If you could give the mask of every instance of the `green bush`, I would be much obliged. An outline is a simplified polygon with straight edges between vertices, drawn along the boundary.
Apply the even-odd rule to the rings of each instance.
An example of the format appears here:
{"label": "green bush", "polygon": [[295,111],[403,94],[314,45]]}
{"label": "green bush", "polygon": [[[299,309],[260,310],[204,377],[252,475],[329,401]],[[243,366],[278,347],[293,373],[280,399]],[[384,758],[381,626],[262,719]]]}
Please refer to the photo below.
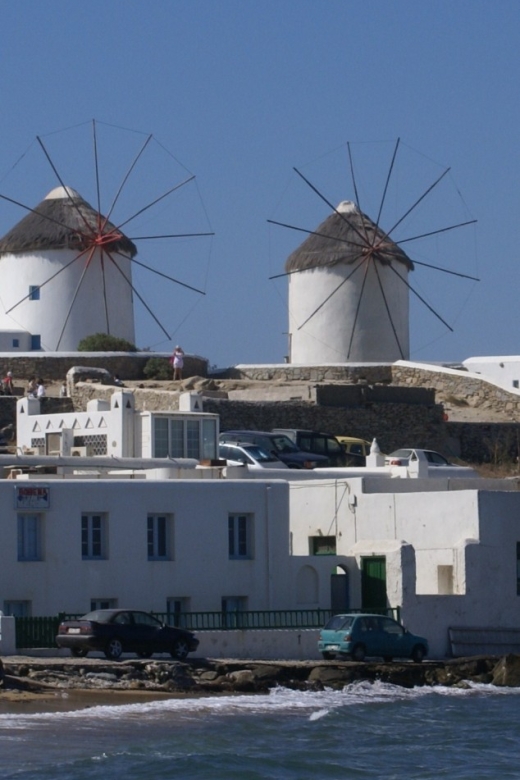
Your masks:
{"label": "green bush", "polygon": [[143,372],[144,376],[148,379],[167,380],[172,379],[172,367],[167,358],[154,357],[149,359],[144,367]]}
{"label": "green bush", "polygon": [[93,352],[134,352],[138,351],[136,346],[125,339],[102,333],[98,333],[87,336],[78,343],[78,351]]}

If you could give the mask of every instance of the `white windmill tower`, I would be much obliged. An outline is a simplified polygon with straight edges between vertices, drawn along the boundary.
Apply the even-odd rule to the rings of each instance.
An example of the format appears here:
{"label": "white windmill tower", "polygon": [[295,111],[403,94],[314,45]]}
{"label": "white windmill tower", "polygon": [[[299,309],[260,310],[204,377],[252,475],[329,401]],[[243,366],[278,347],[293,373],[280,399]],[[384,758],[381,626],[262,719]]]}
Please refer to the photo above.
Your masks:
{"label": "white windmill tower", "polygon": [[401,247],[403,243],[432,237],[475,222],[469,220],[397,240],[392,238],[395,231],[444,178],[450,169],[446,169],[412,204],[388,230],[379,227],[399,144],[398,138],[393,154],[376,221],[372,221],[360,208],[350,148],[348,144],[353,186],[357,204],[349,200],[343,201],[336,207],[298,170],[293,169],[318,197],[326,203],[332,213],[314,230],[272,220],[267,222],[309,234],[307,238],[287,259],[284,273],[271,277],[287,276],[289,281],[288,296],[289,322],[289,363],[309,365],[354,362],[394,362],[400,359],[409,359],[410,346],[409,323],[409,297],[412,292],[430,312],[449,330],[454,330],[411,285],[408,278],[417,265],[478,282],[477,277],[410,258]]}
{"label": "white windmill tower", "polygon": [[290,362],[304,364],[355,362],[391,362],[409,357],[409,296],[407,282],[408,273],[415,267],[409,257],[350,201],[343,201],[329,217],[288,258],[285,269],[289,276],[290,348]]}
{"label": "white windmill tower", "polygon": [[80,340],[90,334],[106,332],[134,343],[135,339],[132,288],[131,259],[138,253],[135,244],[91,206],[73,189],[61,186],[54,189],[0,240],[0,277],[2,281],[0,331],[22,330],[31,335],[31,348],[47,351],[75,351]]}
{"label": "white windmill tower", "polygon": [[[98,148],[98,123],[93,120],[83,126],[92,128],[91,138],[98,207],[93,207],[77,192],[66,185],[42,139],[37,136],[37,140],[60,185],[50,192],[38,206],[32,207],[1,193],[0,200],[23,208],[27,215],[0,240],[0,351],[40,349],[46,351],[76,351],[80,341],[88,335],[103,332],[135,344],[134,301],[139,301],[170,342],[173,337],[137,289],[132,279],[132,266],[136,265],[178,286],[201,295],[205,292],[143,262],[141,248],[146,241],[159,246],[164,257],[166,242],[213,236],[213,232],[173,232],[179,220],[188,217],[196,224],[201,204],[183,212],[178,201],[173,207],[174,194],[196,180],[170,152],[150,134],[145,139],[126,170],[104,215],[101,208],[102,194]],[[108,168],[121,174],[121,167],[113,162],[122,149],[135,151],[133,131],[130,147],[120,134],[110,135],[111,126],[102,124],[105,130],[103,158],[109,162]],[[121,228],[144,216],[141,226],[148,233],[147,223],[153,224],[152,234],[127,237]],[[125,201],[141,203],[140,207],[121,221],[116,222],[116,205],[120,215]],[[127,197],[126,189],[132,175],[141,176],[137,198]],[[139,168],[144,162],[146,152],[157,161],[152,174],[143,175]],[[172,185],[171,176],[178,178],[178,169],[190,175]],[[168,188],[158,195],[155,190],[164,184]],[[158,204],[162,206],[153,214],[149,211]],[[172,306],[168,305],[167,311],[170,320]],[[75,152],[74,159],[85,157]]]}

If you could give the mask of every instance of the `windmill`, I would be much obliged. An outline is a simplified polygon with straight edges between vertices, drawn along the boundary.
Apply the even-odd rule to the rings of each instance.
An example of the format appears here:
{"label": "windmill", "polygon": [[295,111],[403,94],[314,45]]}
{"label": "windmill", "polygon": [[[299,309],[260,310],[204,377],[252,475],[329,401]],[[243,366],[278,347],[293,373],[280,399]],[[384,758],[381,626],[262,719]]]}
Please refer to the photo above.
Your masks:
{"label": "windmill", "polygon": [[284,274],[278,274],[270,278],[288,277],[290,363],[309,364],[355,362],[393,362],[400,359],[409,359],[410,347],[409,322],[409,299],[412,294],[449,330],[454,329],[411,283],[408,277],[419,265],[461,278],[479,281],[475,276],[412,259],[402,248],[403,243],[439,235],[474,223],[477,220],[468,220],[398,240],[393,238],[396,230],[435,189],[448,173],[449,167],[386,229],[381,226],[385,203],[400,143],[398,138],[394,148],[375,222],[359,208],[359,196],[350,144],[347,144],[354,192],[357,202],[343,201],[336,206],[298,169],[294,169],[300,179],[332,212],[314,231],[275,220],[267,220],[272,224],[306,233],[309,237],[287,258]]}
{"label": "windmill", "polygon": [[203,295],[204,291],[144,262],[138,247],[142,242],[212,236],[212,232],[167,232],[129,237],[126,232],[132,222],[154,208],[161,207],[177,192],[195,180],[192,174],[143,201],[127,217],[115,220],[113,215],[124,191],[153,138],[149,134],[127,169],[104,214],[101,205],[101,181],[98,151],[98,128],[95,119],[92,123],[92,142],[97,206],[93,207],[74,189],[66,184],[41,137],[36,140],[58,183],[37,206],[26,205],[19,199],[0,194],[0,199],[23,209],[27,215],[0,239],[0,275],[1,281],[0,332],[18,333],[28,349],[42,349],[46,351],[75,351],[81,338],[101,331],[135,343],[134,302],[137,298],[167,340],[173,340],[171,334],[134,282],[133,269],[137,267],[192,292]]}

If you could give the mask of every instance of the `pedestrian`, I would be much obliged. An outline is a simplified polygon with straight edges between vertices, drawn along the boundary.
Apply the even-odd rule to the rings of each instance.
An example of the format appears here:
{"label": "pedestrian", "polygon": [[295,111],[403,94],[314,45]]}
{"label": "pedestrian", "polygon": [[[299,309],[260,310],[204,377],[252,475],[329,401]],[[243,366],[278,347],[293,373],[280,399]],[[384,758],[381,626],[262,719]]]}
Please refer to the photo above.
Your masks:
{"label": "pedestrian", "polygon": [[37,379],[36,398],[41,398],[46,396],[46,390],[42,378]]}
{"label": "pedestrian", "polygon": [[61,385],[60,387],[59,396],[61,398],[67,397],[67,391],[66,382],[64,381]]}
{"label": "pedestrian", "polygon": [[27,385],[26,392],[27,397],[34,398],[36,397],[37,390],[37,386],[36,377],[32,376],[29,380]]}
{"label": "pedestrian", "polygon": [[8,371],[1,383],[3,395],[13,395],[13,389],[12,372]]}
{"label": "pedestrian", "polygon": [[173,367],[173,380],[182,380],[182,371],[184,363],[184,352],[181,346],[177,345],[170,359]]}

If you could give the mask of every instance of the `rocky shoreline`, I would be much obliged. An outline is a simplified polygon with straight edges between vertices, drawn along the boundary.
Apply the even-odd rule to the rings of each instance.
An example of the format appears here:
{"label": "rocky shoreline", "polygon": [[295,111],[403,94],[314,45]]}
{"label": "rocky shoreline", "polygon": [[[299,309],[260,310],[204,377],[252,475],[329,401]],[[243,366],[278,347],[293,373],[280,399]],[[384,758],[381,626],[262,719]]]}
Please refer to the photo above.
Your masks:
{"label": "rocky shoreline", "polygon": [[279,686],[299,690],[341,689],[347,685],[358,681],[383,682],[408,688],[435,685],[466,687],[472,683],[482,683],[514,687],[520,686],[520,655],[482,656],[414,664],[410,662],[392,663],[337,661],[273,661],[221,659],[194,659],[184,662],[159,659],[144,660],[131,658],[118,662],[110,662],[97,658],[75,659],[19,657],[9,657],[0,662],[0,696],[12,700],[19,696],[46,696],[49,692],[78,691],[116,692],[121,691],[166,695],[207,695],[250,693],[264,694]]}

